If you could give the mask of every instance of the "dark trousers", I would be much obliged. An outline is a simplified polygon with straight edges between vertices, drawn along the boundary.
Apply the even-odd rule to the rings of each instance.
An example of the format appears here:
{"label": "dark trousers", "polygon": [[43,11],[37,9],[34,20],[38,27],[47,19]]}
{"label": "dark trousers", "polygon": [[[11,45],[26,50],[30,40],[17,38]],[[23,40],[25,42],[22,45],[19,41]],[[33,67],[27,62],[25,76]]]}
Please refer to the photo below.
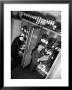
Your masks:
{"label": "dark trousers", "polygon": [[12,60],[11,63],[11,70],[12,70],[16,67],[21,64],[22,59],[23,58],[18,56]]}
{"label": "dark trousers", "polygon": [[37,64],[36,64],[32,62],[30,64],[30,71],[32,72],[36,70]]}

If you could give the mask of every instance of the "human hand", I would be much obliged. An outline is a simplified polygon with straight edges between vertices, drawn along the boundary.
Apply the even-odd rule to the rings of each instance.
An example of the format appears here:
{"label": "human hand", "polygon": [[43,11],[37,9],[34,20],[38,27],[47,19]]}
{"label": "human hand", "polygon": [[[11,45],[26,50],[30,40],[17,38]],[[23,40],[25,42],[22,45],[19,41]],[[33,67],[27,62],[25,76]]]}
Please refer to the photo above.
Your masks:
{"label": "human hand", "polygon": [[38,59],[38,63],[40,61],[47,61],[49,56],[47,55],[46,57],[46,55]]}

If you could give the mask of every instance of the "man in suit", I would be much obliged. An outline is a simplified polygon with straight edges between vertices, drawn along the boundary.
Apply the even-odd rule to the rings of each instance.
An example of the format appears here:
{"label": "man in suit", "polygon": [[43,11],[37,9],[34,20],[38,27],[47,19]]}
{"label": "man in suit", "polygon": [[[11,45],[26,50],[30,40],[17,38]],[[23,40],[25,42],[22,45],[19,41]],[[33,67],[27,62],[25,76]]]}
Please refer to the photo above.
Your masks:
{"label": "man in suit", "polygon": [[41,50],[45,48],[43,44],[39,43],[35,49],[33,50],[31,56],[32,54],[32,57],[30,67],[31,72],[35,70],[38,62],[38,57],[39,59],[42,55],[43,56],[41,52]]}
{"label": "man in suit", "polygon": [[20,65],[22,58],[19,54],[19,50],[21,46],[23,43],[23,35],[16,37],[11,46],[11,70],[13,70],[16,66]]}

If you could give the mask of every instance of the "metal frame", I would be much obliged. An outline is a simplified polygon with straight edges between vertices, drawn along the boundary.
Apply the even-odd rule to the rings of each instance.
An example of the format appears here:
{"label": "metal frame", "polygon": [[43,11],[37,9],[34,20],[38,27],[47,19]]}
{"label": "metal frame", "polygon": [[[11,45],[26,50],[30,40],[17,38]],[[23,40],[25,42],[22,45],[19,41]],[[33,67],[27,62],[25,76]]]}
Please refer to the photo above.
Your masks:
{"label": "metal frame", "polygon": [[[72,14],[72,1],[70,0],[33,0],[35,1],[31,0],[0,0],[0,88],[6,89],[5,88],[3,84],[4,80],[3,82],[4,78],[3,79],[4,72],[3,71],[4,67],[4,63],[3,65],[4,61],[4,46],[3,48],[4,44],[4,21],[3,23],[4,18],[4,14],[3,9],[5,8],[3,8],[5,3],[15,3],[13,4],[19,3],[17,4],[26,3],[30,3],[28,4],[33,3],[38,3],[36,4],[43,3],[49,3],[53,4],[51,3],[56,4],[62,3],[60,4],[67,3],[69,4],[69,21],[70,19],[69,24],[69,44],[70,42],[69,47],[71,47],[71,36],[72,38],[71,34],[72,24],[71,26],[72,20],[72,16],[71,18]],[[10,89],[12,90],[12,88]],[[70,55],[69,54],[69,56],[70,56]],[[8,89],[8,88],[7,87],[7,89]],[[20,89],[20,88],[19,87],[19,89]]]}

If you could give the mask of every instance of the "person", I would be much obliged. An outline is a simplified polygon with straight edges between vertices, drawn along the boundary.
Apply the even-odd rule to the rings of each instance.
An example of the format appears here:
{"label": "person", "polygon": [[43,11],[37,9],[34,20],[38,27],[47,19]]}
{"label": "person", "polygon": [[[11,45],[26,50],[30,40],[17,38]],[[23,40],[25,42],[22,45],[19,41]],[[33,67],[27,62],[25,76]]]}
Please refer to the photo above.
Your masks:
{"label": "person", "polygon": [[41,58],[39,57],[43,56],[41,52],[41,50],[45,48],[43,44],[41,43],[40,42],[34,50],[33,50],[31,55],[32,57],[30,66],[30,70],[32,73],[35,69],[36,70],[37,65],[38,61],[37,62],[38,58]]}
{"label": "person", "polygon": [[47,39],[48,37],[48,35],[46,34],[44,34],[42,35],[40,40],[36,46],[32,51],[31,57],[32,55],[31,63],[30,67],[31,71],[35,70],[37,66],[38,62],[38,58],[40,58],[44,55],[44,51],[48,43]]}
{"label": "person", "polygon": [[23,40],[24,35],[22,33],[21,35],[16,37],[11,46],[11,70],[12,70],[17,66],[21,64],[22,56],[19,55],[19,50],[22,44],[24,43]]}

